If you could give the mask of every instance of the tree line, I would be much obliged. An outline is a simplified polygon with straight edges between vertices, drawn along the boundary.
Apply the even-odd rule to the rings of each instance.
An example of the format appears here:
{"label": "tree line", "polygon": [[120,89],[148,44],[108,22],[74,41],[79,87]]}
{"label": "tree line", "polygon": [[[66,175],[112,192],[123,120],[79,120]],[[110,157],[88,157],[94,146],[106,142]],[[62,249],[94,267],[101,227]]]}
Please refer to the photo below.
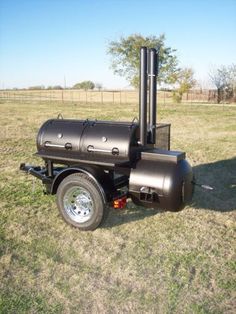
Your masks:
{"label": "tree line", "polygon": [[71,89],[88,90],[92,90],[96,88],[97,90],[101,90],[102,88],[102,84],[100,83],[95,83],[89,80],[85,80],[87,81],[84,81],[77,83],[72,87],[62,87],[61,85],[57,85],[51,86],[46,87],[43,85],[32,86],[27,89],[31,90],[56,90]]}

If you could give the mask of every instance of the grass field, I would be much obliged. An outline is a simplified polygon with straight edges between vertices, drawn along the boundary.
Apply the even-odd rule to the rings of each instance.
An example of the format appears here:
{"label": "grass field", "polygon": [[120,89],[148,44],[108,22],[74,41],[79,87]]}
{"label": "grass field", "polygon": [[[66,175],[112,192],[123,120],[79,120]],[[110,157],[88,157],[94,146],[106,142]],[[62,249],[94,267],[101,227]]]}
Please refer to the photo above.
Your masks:
{"label": "grass field", "polygon": [[93,232],[81,232],[65,224],[59,215],[55,203],[55,196],[43,196],[41,183],[21,173],[18,169],[21,162],[38,164],[42,162],[32,155],[35,151],[35,137],[38,129],[42,122],[61,113],[67,118],[91,118],[121,120],[132,120],[137,114],[137,105],[106,104],[102,106],[73,103],[68,104],[35,102],[31,104],[4,102],[0,103],[0,252],[0,313],[176,313],[235,313],[236,297],[235,229],[236,225],[236,107],[227,107],[188,105],[167,105],[158,107],[158,121],[172,123],[172,137],[171,148],[186,151],[188,159],[192,165],[198,182],[213,185],[214,191],[206,191],[196,188],[192,203],[180,212],[174,213],[139,208],[130,203],[124,211],[111,210],[108,220],[102,227]]}

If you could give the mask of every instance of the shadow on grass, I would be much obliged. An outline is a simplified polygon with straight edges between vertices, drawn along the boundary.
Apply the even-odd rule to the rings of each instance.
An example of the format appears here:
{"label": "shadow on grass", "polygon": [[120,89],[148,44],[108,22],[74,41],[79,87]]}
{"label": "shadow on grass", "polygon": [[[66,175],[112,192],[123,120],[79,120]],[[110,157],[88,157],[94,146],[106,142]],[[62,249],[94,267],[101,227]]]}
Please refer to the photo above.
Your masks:
{"label": "shadow on grass", "polygon": [[110,228],[121,225],[130,223],[130,222],[142,220],[148,217],[156,215],[156,214],[161,212],[163,211],[151,208],[146,208],[139,206],[134,205],[132,202],[128,202],[126,210],[119,210],[111,209],[108,219],[103,224],[100,228]]}
{"label": "shadow on grass", "polygon": [[[194,208],[212,210],[222,212],[232,211],[236,209],[236,158],[231,158],[233,159],[219,161],[212,163],[195,166],[193,169],[197,182],[201,184],[206,184],[211,186],[215,189],[212,191],[203,189],[196,186],[192,201],[189,205]],[[136,206],[131,202],[129,202],[126,210],[123,211],[111,210],[108,220],[104,223],[102,227],[105,228],[113,227],[135,221],[141,220],[154,215],[163,211],[150,208],[145,208]]]}
{"label": "shadow on grass", "polygon": [[218,161],[213,163],[204,164],[196,166],[193,169],[194,173],[197,183],[211,185],[214,189],[213,191],[205,190],[199,187],[196,187],[191,206],[195,208],[206,209],[223,212],[232,211],[236,209],[236,157],[231,159]]}

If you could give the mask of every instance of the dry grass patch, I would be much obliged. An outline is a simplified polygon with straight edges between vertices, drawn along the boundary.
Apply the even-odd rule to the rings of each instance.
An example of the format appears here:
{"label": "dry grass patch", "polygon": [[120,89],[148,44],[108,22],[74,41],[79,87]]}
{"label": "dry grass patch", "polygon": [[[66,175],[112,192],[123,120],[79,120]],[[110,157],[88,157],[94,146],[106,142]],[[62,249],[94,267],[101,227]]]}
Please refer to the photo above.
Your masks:
{"label": "dry grass patch", "polygon": [[35,152],[35,136],[40,125],[48,118],[55,117],[61,112],[65,118],[91,118],[121,120],[131,120],[138,114],[137,105],[90,105],[75,103],[63,105],[56,102],[35,103],[30,104],[16,103],[0,103],[1,142],[0,154],[0,313],[233,313],[235,306],[235,249],[236,167],[236,131],[235,126],[236,108],[208,106],[173,105],[159,106],[158,117],[160,122],[172,122],[172,149],[185,150],[199,182],[209,184],[215,187],[215,191],[207,192],[196,188],[192,204],[179,213],[173,213],[135,207],[130,201],[124,212],[112,210],[105,224],[94,232],[81,232],[65,224],[58,213],[53,196],[43,196],[41,182],[32,183],[32,178],[26,176],[18,170],[20,162],[29,162],[37,164],[41,161],[31,155]]}

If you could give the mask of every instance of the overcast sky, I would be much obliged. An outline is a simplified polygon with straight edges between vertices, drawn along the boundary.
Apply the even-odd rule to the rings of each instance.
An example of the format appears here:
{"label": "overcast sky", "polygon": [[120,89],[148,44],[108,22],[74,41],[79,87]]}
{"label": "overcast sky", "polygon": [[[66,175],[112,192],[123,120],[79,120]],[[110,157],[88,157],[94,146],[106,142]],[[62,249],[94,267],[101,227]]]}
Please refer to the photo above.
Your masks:
{"label": "overcast sky", "polygon": [[0,0],[0,88],[26,87],[36,85],[63,85],[71,86],[82,80],[90,80],[101,83],[107,88],[127,88],[129,84],[124,79],[114,75],[110,67],[110,58],[107,54],[108,42],[135,33],[139,33],[143,35],[159,35],[165,32],[167,45],[177,49],[177,56],[182,66],[190,66],[195,70],[196,78],[206,85],[209,69],[216,65],[236,63],[236,0],[129,0],[89,0]]}

